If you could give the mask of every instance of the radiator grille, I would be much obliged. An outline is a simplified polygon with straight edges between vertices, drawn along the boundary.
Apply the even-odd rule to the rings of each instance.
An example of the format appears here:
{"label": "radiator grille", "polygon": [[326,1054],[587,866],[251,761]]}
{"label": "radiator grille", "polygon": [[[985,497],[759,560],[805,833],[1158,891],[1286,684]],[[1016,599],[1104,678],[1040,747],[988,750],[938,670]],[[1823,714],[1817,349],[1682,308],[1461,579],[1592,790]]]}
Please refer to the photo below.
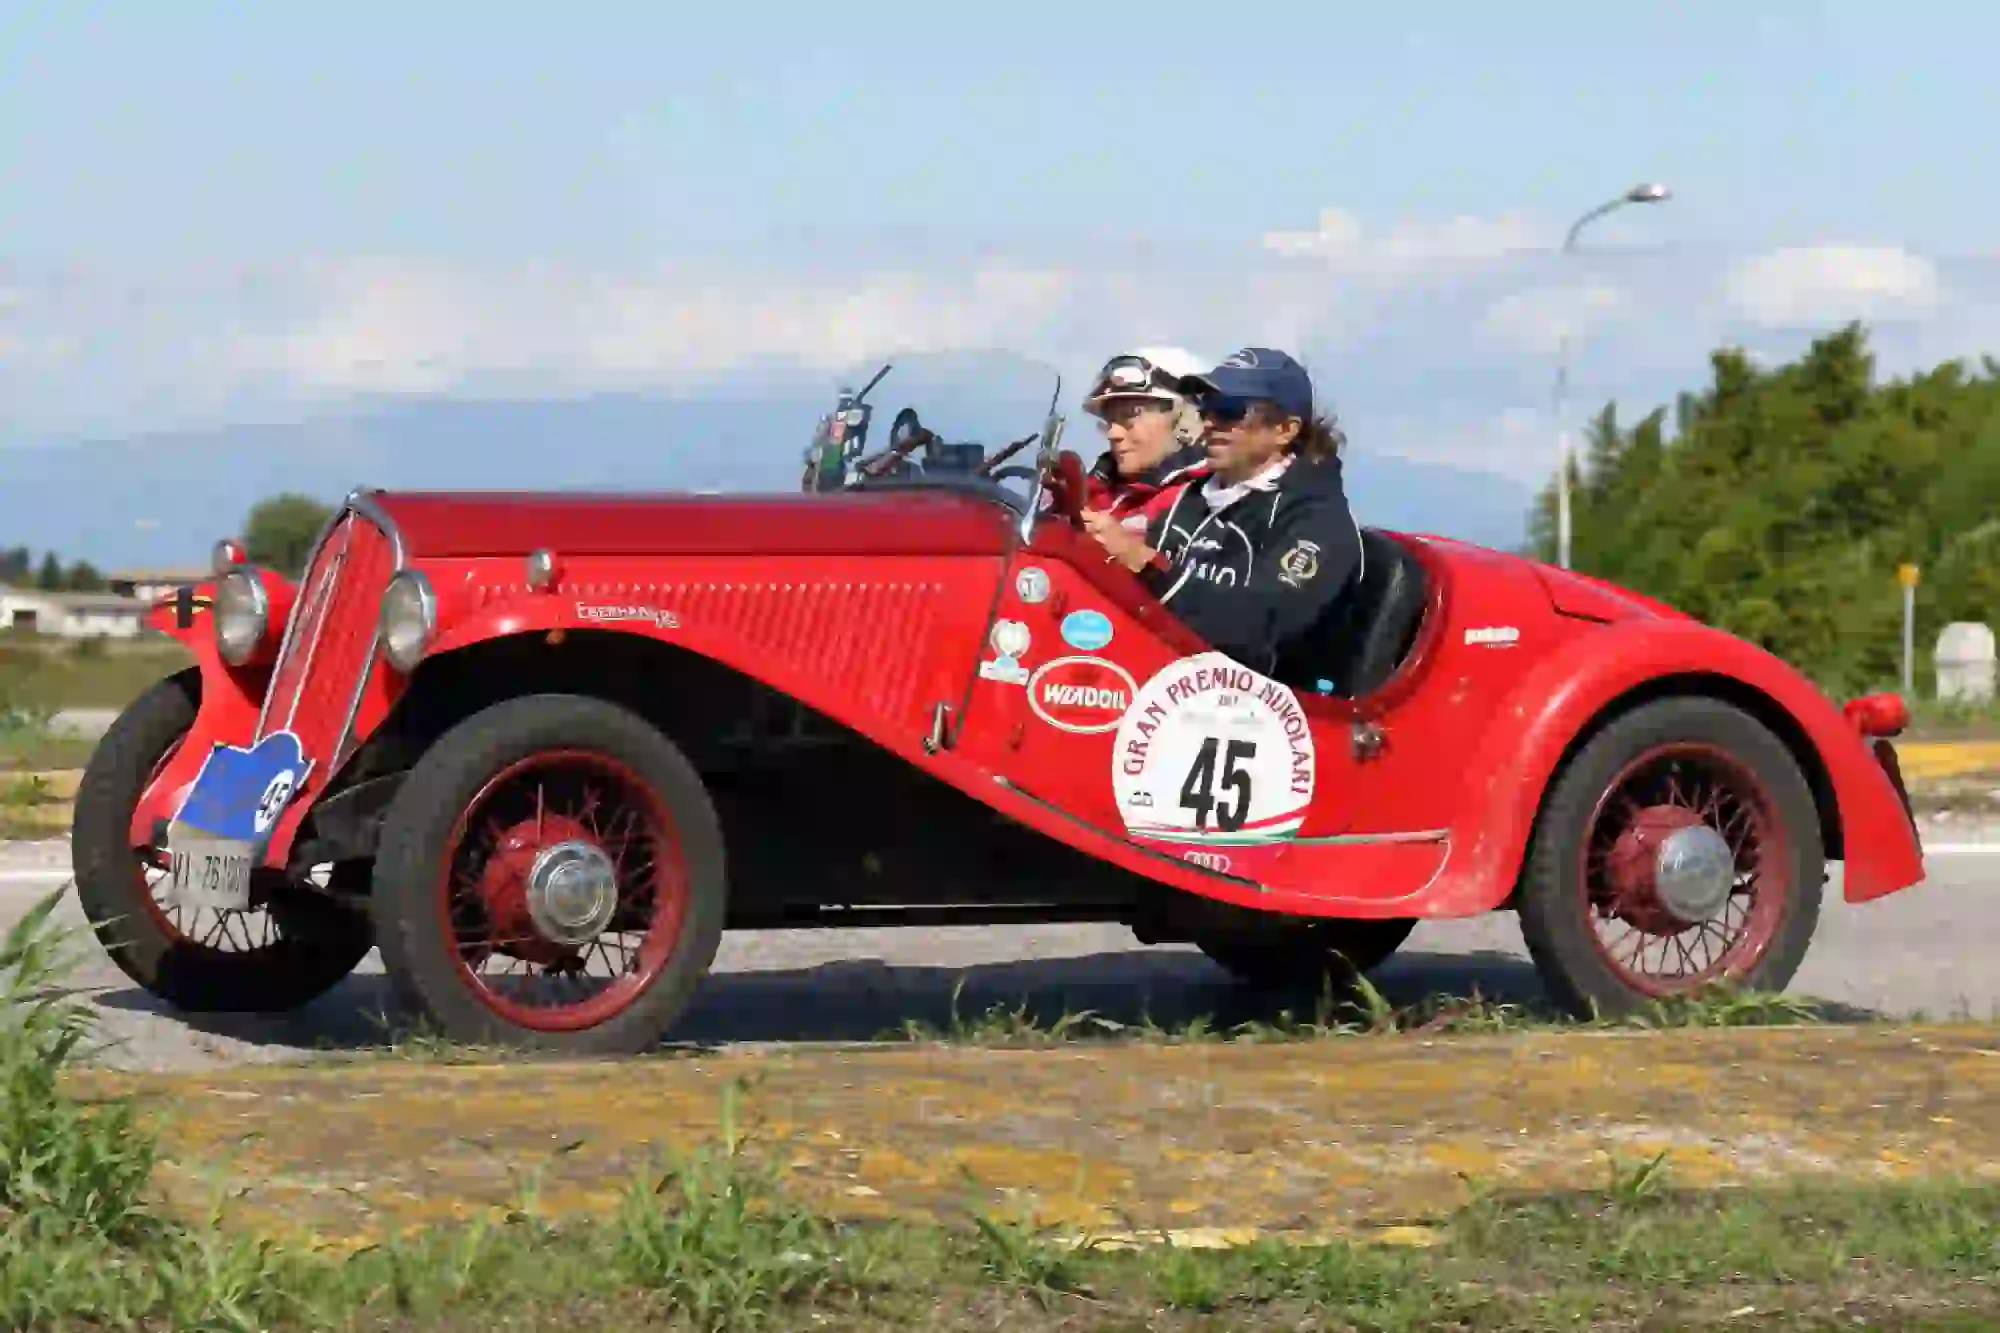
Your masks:
{"label": "radiator grille", "polygon": [[273,674],[258,729],[258,738],[284,729],[293,732],[322,777],[341,762],[353,698],[375,659],[377,617],[381,593],[393,571],[394,553],[387,534],[351,509],[340,517],[314,552],[289,619],[291,623]]}

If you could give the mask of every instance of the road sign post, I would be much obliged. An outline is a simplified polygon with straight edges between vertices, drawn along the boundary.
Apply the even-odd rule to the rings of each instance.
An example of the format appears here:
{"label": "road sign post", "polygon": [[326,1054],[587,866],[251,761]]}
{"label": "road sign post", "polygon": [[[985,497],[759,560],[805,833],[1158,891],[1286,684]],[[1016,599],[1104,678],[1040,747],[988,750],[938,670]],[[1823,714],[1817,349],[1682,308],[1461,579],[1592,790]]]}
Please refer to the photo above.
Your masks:
{"label": "road sign post", "polygon": [[1919,567],[1913,563],[1904,563],[1898,567],[1898,580],[1902,587],[1903,610],[1902,649],[1902,691],[1906,699],[1913,698],[1914,614],[1915,590],[1919,580]]}

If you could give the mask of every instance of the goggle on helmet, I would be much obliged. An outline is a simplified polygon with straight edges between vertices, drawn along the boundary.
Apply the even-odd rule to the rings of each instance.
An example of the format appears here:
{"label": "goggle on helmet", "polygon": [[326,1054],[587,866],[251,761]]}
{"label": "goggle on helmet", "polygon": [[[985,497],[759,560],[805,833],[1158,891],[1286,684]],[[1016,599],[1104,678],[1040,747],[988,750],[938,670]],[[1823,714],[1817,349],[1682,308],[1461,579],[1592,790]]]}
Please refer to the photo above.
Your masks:
{"label": "goggle on helmet", "polygon": [[1090,393],[1082,405],[1086,411],[1097,415],[1106,400],[1113,398],[1145,398],[1173,404],[1185,401],[1177,386],[1181,374],[1160,365],[1142,354],[1133,353],[1114,357],[1102,367]]}

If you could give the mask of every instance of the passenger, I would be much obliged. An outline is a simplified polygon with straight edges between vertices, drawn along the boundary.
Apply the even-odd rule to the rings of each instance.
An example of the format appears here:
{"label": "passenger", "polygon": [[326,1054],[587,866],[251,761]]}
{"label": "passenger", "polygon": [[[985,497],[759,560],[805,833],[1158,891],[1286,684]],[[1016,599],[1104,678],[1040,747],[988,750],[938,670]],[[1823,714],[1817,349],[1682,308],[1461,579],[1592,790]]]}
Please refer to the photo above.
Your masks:
{"label": "passenger", "polygon": [[1087,474],[1083,509],[1106,513],[1136,533],[1145,533],[1150,517],[1162,508],[1172,485],[1191,468],[1203,462],[1201,417],[1179,385],[1185,377],[1198,373],[1205,363],[1179,348],[1147,348],[1113,357],[1103,366],[1083,407],[1098,419],[1109,445]]}
{"label": "passenger", "polygon": [[1311,380],[1300,363],[1279,350],[1246,347],[1207,373],[1184,378],[1178,386],[1196,400],[1206,425],[1205,464],[1176,486],[1142,535],[1129,531],[1108,515],[1085,513],[1084,524],[1113,558],[1133,571],[1181,621],[1217,649],[1252,669],[1269,672],[1286,644],[1321,620],[1358,579],[1362,560],[1360,535],[1344,494],[1340,453],[1345,441],[1330,415],[1315,415]]}

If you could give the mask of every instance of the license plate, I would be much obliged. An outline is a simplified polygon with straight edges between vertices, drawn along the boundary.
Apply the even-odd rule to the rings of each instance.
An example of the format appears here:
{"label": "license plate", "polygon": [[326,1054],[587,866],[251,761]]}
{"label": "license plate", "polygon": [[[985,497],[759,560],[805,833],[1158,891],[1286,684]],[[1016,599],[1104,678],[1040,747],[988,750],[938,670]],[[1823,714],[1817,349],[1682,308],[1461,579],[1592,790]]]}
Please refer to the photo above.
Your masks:
{"label": "license plate", "polygon": [[169,901],[179,907],[218,910],[247,910],[250,906],[250,875],[257,862],[255,842],[214,837],[183,825],[170,826],[168,842],[169,880]]}

